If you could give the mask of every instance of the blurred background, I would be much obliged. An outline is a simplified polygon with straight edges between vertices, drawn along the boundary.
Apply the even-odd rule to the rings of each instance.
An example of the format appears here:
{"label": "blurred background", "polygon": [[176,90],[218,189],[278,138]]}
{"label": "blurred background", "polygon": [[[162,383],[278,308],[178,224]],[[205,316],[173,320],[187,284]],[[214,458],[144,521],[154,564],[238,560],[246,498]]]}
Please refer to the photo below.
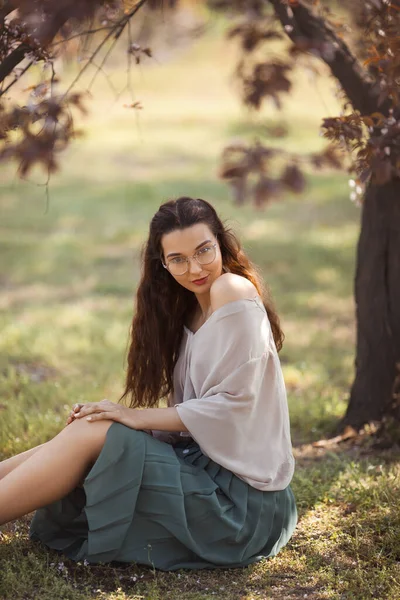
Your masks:
{"label": "blurred background", "polygon": [[[79,40],[68,27],[62,36],[72,38],[54,65],[58,80],[52,77],[51,61],[34,60],[28,72],[12,87],[8,98],[28,107],[34,134],[23,150],[26,164],[36,163],[23,174],[2,153],[21,141],[13,120],[4,136],[4,109],[0,102],[0,411],[0,460],[49,440],[62,429],[73,403],[119,399],[123,389],[126,355],[135,294],[140,275],[140,254],[152,216],[164,201],[184,195],[207,199],[237,232],[249,257],[258,265],[275,302],[286,337],[280,356],[287,388],[296,467],[292,484],[301,520],[291,541],[278,557],[243,570],[165,574],[132,566],[74,564],[29,542],[29,516],[0,528],[0,598],[17,600],[40,599],[178,600],[252,600],[256,598],[371,599],[399,600],[400,594],[400,538],[398,437],[394,429],[393,446],[374,446],[368,423],[363,439],[332,435],[347,406],[354,375],[355,341],[355,309],[353,291],[356,245],[359,232],[361,183],[349,179],[345,169],[336,171],[332,154],[322,170],[309,158],[327,147],[320,130],[322,119],[330,118],[331,139],[353,146],[364,131],[377,153],[387,141],[383,156],[369,155],[379,174],[389,175],[398,155],[395,118],[370,139],[371,117],[361,126],[358,114],[344,114],[337,82],[328,76],[325,64],[330,58],[333,46],[314,40],[300,51],[292,48],[291,61],[301,65],[286,78],[287,39],[276,39],[267,22],[260,25],[252,10],[265,4],[282,10],[290,31],[291,7],[298,11],[294,25],[306,5],[324,18],[332,11],[338,41],[347,37],[362,66],[368,53],[384,43],[398,44],[397,21],[371,19],[371,12],[397,10],[395,3],[354,1],[343,6],[336,2],[263,2],[259,0],[165,0],[159,11],[160,0],[119,2],[123,15],[137,6],[142,7],[115,42],[113,35],[94,58],[87,60],[122,13],[102,19],[103,3],[112,14],[112,3],[97,0],[50,2],[56,21],[65,6],[79,14],[89,5],[98,9],[94,26],[104,29]],[[388,273],[396,289],[396,246],[373,245],[390,237],[388,231],[365,227],[369,236],[364,248],[364,294],[373,315],[363,323],[373,339],[358,362],[369,373],[358,397],[369,399],[363,391],[375,380],[381,386],[386,346],[375,341],[374,334],[391,333],[386,321],[379,320],[389,305]],[[71,104],[62,117],[73,114],[76,137],[57,155],[58,169],[49,179],[45,168],[48,155],[37,142],[40,133],[54,133],[54,120],[36,119],[42,100],[59,98],[71,85],[85,111]],[[258,111],[246,109],[236,71],[245,53],[231,30],[235,28],[232,6],[242,21],[242,41],[251,46],[258,35],[269,42],[253,53],[267,63],[272,84]],[[257,198],[257,171],[247,174],[250,193],[237,202],[246,148],[284,150],[270,163]],[[308,179],[292,168],[288,188],[274,192],[288,153]],[[396,215],[397,183],[380,190],[376,206],[385,208],[390,198]],[[377,71],[387,93],[399,53],[386,63],[390,78]],[[18,0],[20,9],[33,13],[44,4]],[[0,66],[13,52],[13,44],[0,46]],[[238,148],[239,161],[231,167],[225,148]],[[377,30],[365,46],[366,18]],[[342,85],[353,81],[347,70],[340,80]],[[391,301],[393,329],[396,324],[395,302]],[[0,16],[11,6],[0,0]],[[395,231],[395,222],[387,219],[387,229]],[[375,405],[382,407],[381,395],[377,392]],[[220,13],[206,5],[222,6]],[[23,126],[26,112],[18,112]]]}
{"label": "blurred background", "polygon": [[[58,432],[72,403],[100,400],[105,397],[117,402],[123,386],[126,352],[135,291],[139,279],[141,246],[146,238],[151,217],[162,202],[184,194],[211,201],[222,217],[228,220],[241,237],[245,250],[260,268],[280,313],[286,338],[281,357],[289,398],[294,443],[314,441],[328,434],[344,412],[353,375],[354,339],[353,275],[360,211],[349,199],[348,177],[345,172],[308,170],[308,185],[301,195],[288,194],[258,210],[250,202],[240,207],[233,203],[230,187],[219,176],[221,153],[229,143],[260,141],[303,154],[321,150],[325,143],[318,134],[322,118],[339,114],[340,105],[334,96],[335,84],[321,68],[318,80],[311,70],[298,70],[293,93],[284,98],[281,112],[266,102],[258,113],[243,108],[233,75],[239,52],[236,42],[226,39],[227,19],[197,2],[183,2],[172,15],[159,14],[142,19],[128,35],[151,48],[151,56],[142,55],[139,64],[127,64],[126,37],[120,40],[102,67],[100,58],[84,74],[73,89],[83,92],[87,115],[76,114],[75,128],[82,132],[59,157],[60,172],[53,174],[46,189],[47,174],[37,166],[21,181],[13,165],[0,166],[0,257],[0,418],[0,453],[5,457],[41,442]],[[71,45],[71,55],[59,60],[57,68],[65,90],[82,67]],[[18,85],[21,92],[37,81],[38,64]],[[286,138],[274,138],[270,131],[282,125],[289,131]]]}

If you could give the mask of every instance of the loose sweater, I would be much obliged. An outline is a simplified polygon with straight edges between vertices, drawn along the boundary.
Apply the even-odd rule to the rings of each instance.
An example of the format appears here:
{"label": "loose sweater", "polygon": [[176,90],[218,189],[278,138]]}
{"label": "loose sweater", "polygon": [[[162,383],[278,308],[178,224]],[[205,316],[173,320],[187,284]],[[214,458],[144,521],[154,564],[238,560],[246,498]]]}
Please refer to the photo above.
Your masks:
{"label": "loose sweater", "polygon": [[282,490],[291,482],[294,469],[286,391],[280,363],[269,320],[261,298],[257,297],[252,299],[242,299],[230,302],[215,310],[204,324],[194,333],[185,327],[178,360],[173,375],[173,394],[168,404],[176,406],[179,416],[193,439],[198,443],[203,453],[214,461],[232,472],[253,487],[262,490]]}

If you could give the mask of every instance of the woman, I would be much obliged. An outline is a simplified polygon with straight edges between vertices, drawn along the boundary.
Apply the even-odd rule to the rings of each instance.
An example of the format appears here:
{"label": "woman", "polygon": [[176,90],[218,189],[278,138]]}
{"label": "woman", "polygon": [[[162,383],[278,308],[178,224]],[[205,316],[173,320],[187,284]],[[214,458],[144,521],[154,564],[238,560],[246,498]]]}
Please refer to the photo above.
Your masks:
{"label": "woman", "polygon": [[[243,566],[277,553],[289,540],[298,519],[290,484],[294,466],[290,438],[286,395],[278,354],[283,338],[277,317],[268,300],[264,303],[260,280],[233,233],[223,225],[212,206],[202,199],[180,198],[162,205],[151,221],[132,327],[125,392],[120,400],[130,398],[130,406],[108,401],[75,405],[65,427],[53,440],[0,463],[0,524],[36,510],[29,535],[75,560],[86,560],[93,563],[115,561],[143,563],[164,570]],[[168,407],[158,407],[160,398],[168,398]]]}

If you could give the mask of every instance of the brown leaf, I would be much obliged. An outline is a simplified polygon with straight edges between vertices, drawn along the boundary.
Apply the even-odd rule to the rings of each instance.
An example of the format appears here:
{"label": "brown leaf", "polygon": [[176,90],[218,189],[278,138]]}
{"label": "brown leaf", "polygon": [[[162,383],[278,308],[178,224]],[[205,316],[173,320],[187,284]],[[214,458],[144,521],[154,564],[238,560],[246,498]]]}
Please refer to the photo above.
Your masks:
{"label": "brown leaf", "polygon": [[339,443],[350,439],[355,438],[359,435],[357,431],[353,428],[349,426],[347,426],[342,434],[332,438],[327,439],[319,440],[311,444],[314,447],[325,447],[330,445]]}
{"label": "brown leaf", "polygon": [[261,207],[269,203],[274,199],[277,199],[281,194],[282,190],[282,186],[279,180],[262,176],[261,176],[253,188],[253,194],[254,202],[257,207]]}
{"label": "brown leaf", "polygon": [[246,200],[247,190],[247,179],[244,175],[243,177],[235,177],[230,179],[229,183],[232,189],[233,199],[234,203],[239,206],[244,204]]}
{"label": "brown leaf", "polygon": [[281,182],[288,188],[295,193],[299,193],[303,192],[306,186],[306,180],[304,175],[300,169],[295,163],[291,165],[287,165],[283,174],[281,178]]}

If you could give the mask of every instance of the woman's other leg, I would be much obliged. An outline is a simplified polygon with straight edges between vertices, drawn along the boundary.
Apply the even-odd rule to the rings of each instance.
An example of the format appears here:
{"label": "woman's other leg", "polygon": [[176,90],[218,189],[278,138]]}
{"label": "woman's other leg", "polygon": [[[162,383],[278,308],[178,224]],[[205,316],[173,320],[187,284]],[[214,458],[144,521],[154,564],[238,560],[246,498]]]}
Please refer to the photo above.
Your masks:
{"label": "woman's other leg", "polygon": [[65,428],[51,440],[47,442],[23,462],[6,475],[0,482],[0,525],[20,517],[63,497],[78,485],[96,460],[104,444],[107,432],[113,421],[103,420],[89,423],[85,420],[76,420]]}
{"label": "woman's other leg", "polygon": [[0,462],[0,481],[4,477],[14,469],[21,464],[41,448],[46,444],[42,444],[35,447],[4,460]]}

